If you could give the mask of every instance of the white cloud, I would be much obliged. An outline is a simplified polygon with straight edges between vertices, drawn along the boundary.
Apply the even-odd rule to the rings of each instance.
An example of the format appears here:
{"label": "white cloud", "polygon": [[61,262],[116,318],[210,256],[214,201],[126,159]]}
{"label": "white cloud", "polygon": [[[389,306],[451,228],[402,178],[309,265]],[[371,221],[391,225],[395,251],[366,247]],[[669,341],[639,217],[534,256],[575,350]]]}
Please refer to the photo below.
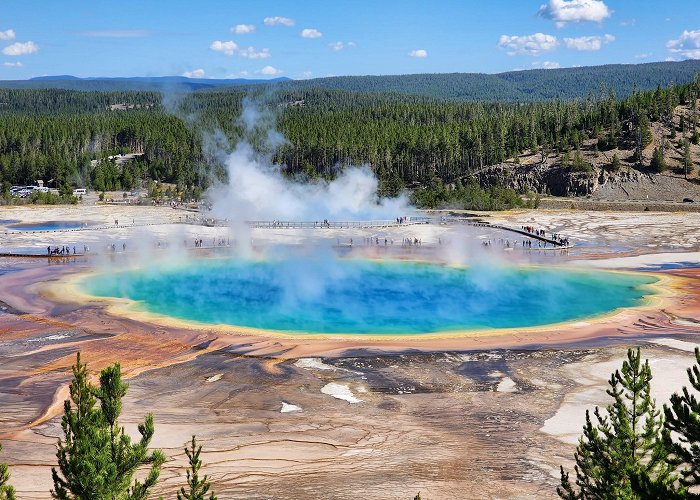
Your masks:
{"label": "white cloud", "polygon": [[541,5],[538,14],[541,16],[555,21],[557,27],[561,28],[568,22],[578,22],[587,21],[600,23],[605,19],[611,16],[611,11],[603,0],[550,0],[547,4]]}
{"label": "white cloud", "polygon": [[5,31],[0,31],[0,40],[6,41],[15,39],[15,32],[11,29],[9,29]]}
{"label": "white cloud", "polygon": [[666,46],[669,51],[685,59],[700,59],[700,30],[691,30],[693,31],[684,30],[680,37],[678,39],[670,40],[666,43]]}
{"label": "white cloud", "polygon": [[560,63],[552,61],[536,61],[532,63],[532,67],[543,69],[556,69],[561,67]]}
{"label": "white cloud", "polygon": [[247,24],[239,24],[231,28],[231,32],[235,33],[236,34],[250,34],[255,32],[256,31],[256,27],[255,25]]}
{"label": "white cloud", "polygon": [[650,57],[654,54],[652,53],[641,53],[634,56],[637,59],[645,59]]}
{"label": "white cloud", "polygon": [[615,40],[615,36],[608,34],[601,36],[585,36],[574,38],[564,38],[563,40],[566,47],[572,49],[579,51],[597,51],[601,49],[603,44],[609,43]]}
{"label": "white cloud", "polygon": [[409,52],[408,54],[410,57],[421,58],[425,58],[429,55],[428,54],[427,50],[423,49],[417,49]]}
{"label": "white cloud", "polygon": [[255,47],[249,47],[245,48],[241,48],[236,51],[236,54],[242,57],[250,59],[265,59],[271,57],[271,54],[268,48],[264,48],[259,50],[255,49]]}
{"label": "white cloud", "polygon": [[258,73],[265,75],[271,76],[275,76],[280,75],[283,71],[281,70],[268,65],[259,70]]}
{"label": "white cloud", "polygon": [[540,33],[536,33],[532,35],[517,36],[501,35],[499,38],[498,47],[507,50],[507,54],[512,56],[518,54],[537,55],[543,52],[547,52],[555,49],[558,43],[556,36]]}
{"label": "white cloud", "polygon": [[236,55],[248,59],[265,59],[271,57],[270,49],[264,48],[259,50],[254,47],[240,47],[233,41],[213,41],[209,48],[214,51],[220,52],[228,56],[232,56]]}
{"label": "white cloud", "polygon": [[238,45],[233,41],[213,41],[209,48],[214,51],[221,52],[229,56],[233,56],[238,49]]}
{"label": "white cloud", "polygon": [[349,41],[351,42],[347,42],[337,41],[338,42],[329,43],[328,45],[332,50],[337,52],[342,50],[345,48],[353,48],[356,46],[355,42]]}
{"label": "white cloud", "polygon": [[31,41],[23,43],[18,42],[5,47],[2,51],[3,54],[11,56],[18,56],[30,54],[37,52],[39,50],[39,46],[35,43]]}
{"label": "white cloud", "polygon": [[313,74],[311,71],[302,71],[299,76],[303,79],[307,79],[312,78]]}
{"label": "white cloud", "polygon": [[23,65],[23,63],[19,61],[15,62],[5,62],[4,61],[3,66],[10,67],[22,67]]}
{"label": "white cloud", "polygon": [[181,75],[188,78],[204,78],[205,74],[205,70],[201,68],[190,71],[186,71]]}
{"label": "white cloud", "polygon": [[304,38],[310,38],[308,39],[318,38],[322,36],[322,32],[316,29],[310,28],[306,28],[301,31],[301,37]]}
{"label": "white cloud", "polygon": [[628,18],[630,19],[625,19],[621,20],[619,24],[622,26],[635,26],[637,21],[636,18]]}
{"label": "white cloud", "polygon": [[278,25],[282,25],[290,27],[295,25],[295,21],[289,18],[278,16],[271,17],[266,17],[263,21],[265,25],[271,26]]}

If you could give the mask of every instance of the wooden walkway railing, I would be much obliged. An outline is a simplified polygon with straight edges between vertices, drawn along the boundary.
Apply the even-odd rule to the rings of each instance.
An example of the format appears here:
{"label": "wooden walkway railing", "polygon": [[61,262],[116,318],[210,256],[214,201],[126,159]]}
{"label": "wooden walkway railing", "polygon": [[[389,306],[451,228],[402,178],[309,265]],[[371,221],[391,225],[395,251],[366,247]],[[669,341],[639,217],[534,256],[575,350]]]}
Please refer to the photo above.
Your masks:
{"label": "wooden walkway railing", "polygon": [[427,217],[413,217],[402,222],[395,220],[378,220],[356,221],[246,221],[250,228],[276,229],[338,229],[361,228],[374,228],[397,227],[409,225],[424,224],[430,223],[431,219]]}

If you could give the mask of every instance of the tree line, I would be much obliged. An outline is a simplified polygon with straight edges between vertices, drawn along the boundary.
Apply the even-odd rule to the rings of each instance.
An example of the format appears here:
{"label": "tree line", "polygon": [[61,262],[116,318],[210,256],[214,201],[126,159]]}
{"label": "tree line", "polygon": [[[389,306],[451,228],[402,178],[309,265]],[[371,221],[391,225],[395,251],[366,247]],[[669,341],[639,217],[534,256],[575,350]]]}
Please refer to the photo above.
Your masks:
{"label": "tree line", "polygon": [[[87,187],[98,191],[131,189],[150,180],[176,184],[178,193],[190,193],[226,176],[222,158],[243,139],[250,142],[255,149],[293,178],[332,178],[349,164],[368,164],[379,178],[382,195],[393,195],[405,188],[433,185],[436,178],[451,189],[458,178],[467,184],[469,176],[483,167],[500,163],[527,151],[554,152],[575,159],[586,141],[593,139],[600,151],[623,147],[635,150],[640,163],[642,150],[651,140],[651,122],[672,123],[673,109],[681,103],[693,107],[700,94],[700,77],[691,82],[634,94],[621,100],[606,87],[584,99],[514,103],[492,102],[457,102],[391,92],[373,93],[323,89],[282,89],[269,93],[260,88],[160,95],[152,92],[80,92],[61,90],[22,90],[0,89],[0,179],[6,191],[10,184],[30,184],[41,178],[51,186]],[[699,141],[697,112],[682,121],[680,131],[693,141]],[[126,152],[144,153],[139,159],[118,167],[108,156]],[[571,169],[587,167],[583,163],[571,162]],[[115,104],[125,105],[123,109],[112,109]],[[282,136],[269,133],[275,127]]]}
{"label": "tree line", "polygon": [[555,99],[571,100],[585,97],[603,81],[620,96],[626,98],[637,89],[648,90],[674,82],[688,81],[700,68],[699,60],[686,60],[677,62],[658,62],[638,64],[619,64],[553,69],[537,69],[505,72],[496,74],[464,73],[346,76],[327,77],[304,80],[292,80],[285,78],[266,80],[189,79],[180,77],[87,78],[83,79],[67,76],[50,76],[21,81],[0,81],[0,87],[14,89],[38,89],[55,88],[68,90],[113,92],[128,91],[176,92],[218,90],[226,91],[239,90],[246,92],[259,89],[268,94],[278,91],[305,89],[330,89],[383,94],[391,92],[457,101],[531,102]]}

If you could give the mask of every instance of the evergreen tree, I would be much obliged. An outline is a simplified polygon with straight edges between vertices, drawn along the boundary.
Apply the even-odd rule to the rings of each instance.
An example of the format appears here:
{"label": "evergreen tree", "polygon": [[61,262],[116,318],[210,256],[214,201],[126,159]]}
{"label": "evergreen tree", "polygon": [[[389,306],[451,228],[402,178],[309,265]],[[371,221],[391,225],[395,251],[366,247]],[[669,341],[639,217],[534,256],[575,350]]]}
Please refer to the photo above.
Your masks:
{"label": "evergreen tree", "polygon": [[[87,366],[81,362],[79,352],[73,370],[73,380],[70,386],[70,400],[65,400],[62,424],[65,438],[57,444],[57,452],[59,471],[52,469],[54,488],[52,494],[54,498],[84,500],[92,499],[137,500],[146,498],[150,489],[157,480],[165,457],[160,451],[148,452],[148,445],[154,433],[153,417],[149,414],[138,428],[141,438],[138,443],[132,444],[131,439],[119,425],[118,420],[121,410],[121,401],[129,387],[122,382],[119,363],[101,371],[99,388],[92,386],[88,380]],[[143,482],[132,479],[139,466],[151,464],[151,468]]]}
{"label": "evergreen tree", "polygon": [[584,160],[579,150],[577,150],[574,156],[573,162],[571,167],[573,171],[580,172],[588,172],[592,171],[591,165]]}
{"label": "evergreen tree", "polygon": [[690,169],[692,168],[692,160],[690,146],[689,142],[687,140],[683,142],[683,150],[684,172],[684,176],[686,179]]}
{"label": "evergreen tree", "polygon": [[611,165],[611,169],[613,172],[617,172],[620,168],[621,164],[617,154],[614,154],[612,160]]}
{"label": "evergreen tree", "polygon": [[[10,475],[7,464],[4,463],[0,463],[0,500],[15,500],[15,491],[13,487],[8,484]],[[2,450],[2,446],[0,444],[0,451]]]}
{"label": "evergreen tree", "polygon": [[640,351],[629,349],[621,370],[612,374],[607,392],[615,401],[607,407],[607,413],[603,415],[597,406],[594,411],[596,423],[594,424],[587,410],[584,430],[575,454],[576,482],[572,484],[568,473],[561,467],[561,486],[556,489],[560,497],[566,499],[582,499],[655,498],[638,493],[642,489],[668,492],[667,498],[684,492],[674,488],[673,468],[666,461],[668,453],[661,435],[666,436],[662,417],[650,395],[650,383],[652,376],[648,361],[641,363]]}
{"label": "evergreen tree", "polygon": [[[670,397],[670,406],[664,405],[667,429],[678,436],[678,441],[666,440],[672,451],[675,464],[679,466],[681,477],[681,483],[686,486],[695,486],[700,485],[700,403],[694,394],[690,393],[687,387],[683,387],[681,394],[675,393]],[[696,346],[695,350],[696,364],[687,370],[689,380],[692,387],[696,391],[700,391],[700,351]],[[700,497],[695,493],[694,498]]]}
{"label": "evergreen tree", "polygon": [[[199,473],[202,463],[199,457],[202,447],[197,445],[195,437],[193,434],[189,449],[185,447],[185,452],[188,458],[190,466],[187,471],[187,483],[189,488],[189,492],[182,486],[177,494],[178,500],[206,500],[209,491],[211,486],[207,475],[200,479]],[[216,500],[217,498],[213,491],[208,495],[208,500]]]}
{"label": "evergreen tree", "polygon": [[653,152],[652,159],[650,165],[653,170],[660,173],[666,170],[666,165],[662,149],[660,147],[656,147]]}

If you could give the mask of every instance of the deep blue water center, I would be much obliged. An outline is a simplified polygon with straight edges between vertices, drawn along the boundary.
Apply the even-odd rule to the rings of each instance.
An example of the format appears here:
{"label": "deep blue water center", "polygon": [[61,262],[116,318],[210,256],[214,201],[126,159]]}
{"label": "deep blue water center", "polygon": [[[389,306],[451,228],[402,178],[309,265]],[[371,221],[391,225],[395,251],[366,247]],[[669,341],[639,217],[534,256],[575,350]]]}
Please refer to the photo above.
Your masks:
{"label": "deep blue water center", "polygon": [[463,330],[536,326],[595,316],[618,308],[639,305],[651,291],[645,286],[656,281],[653,276],[595,271],[579,271],[556,268],[497,267],[489,266],[459,268],[427,263],[342,260],[330,258],[259,261],[229,260],[199,260],[175,267],[163,267],[95,275],[86,278],[81,285],[91,295],[133,299],[139,309],[176,318],[214,324],[225,324],[288,332],[374,334],[414,334]]}

